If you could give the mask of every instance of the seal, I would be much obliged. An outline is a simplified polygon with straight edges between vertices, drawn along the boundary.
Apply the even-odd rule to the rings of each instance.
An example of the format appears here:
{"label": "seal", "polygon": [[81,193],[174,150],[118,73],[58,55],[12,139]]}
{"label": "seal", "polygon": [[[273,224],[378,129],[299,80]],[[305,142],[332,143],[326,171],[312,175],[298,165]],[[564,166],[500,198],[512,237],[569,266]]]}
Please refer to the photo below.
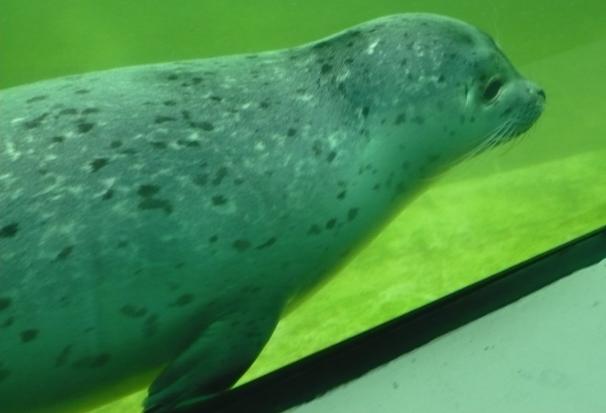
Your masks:
{"label": "seal", "polygon": [[211,396],[230,387],[254,361],[287,306],[327,278],[339,264],[376,233],[429,178],[469,155],[508,141],[530,128],[543,110],[545,93],[518,73],[490,37],[470,25],[451,18],[426,14],[401,14],[370,21],[320,41],[281,51],[122,68],[41,82],[2,90],[0,97],[0,399],[4,413],[66,411],[87,407],[150,384],[145,412],[168,413],[196,396]]}

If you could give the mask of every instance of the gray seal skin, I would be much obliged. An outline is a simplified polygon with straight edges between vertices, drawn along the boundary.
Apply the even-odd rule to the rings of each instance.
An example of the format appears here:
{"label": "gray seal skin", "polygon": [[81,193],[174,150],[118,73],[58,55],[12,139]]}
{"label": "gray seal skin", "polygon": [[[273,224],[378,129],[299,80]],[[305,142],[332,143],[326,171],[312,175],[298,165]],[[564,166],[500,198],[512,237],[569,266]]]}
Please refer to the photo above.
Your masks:
{"label": "gray seal skin", "polygon": [[258,54],[139,66],[55,79],[3,90],[0,94],[0,399],[3,413],[67,411],[87,408],[150,384],[145,412],[165,413],[193,398],[221,392],[234,383],[257,357],[287,305],[327,278],[360,245],[371,238],[428,179],[467,156],[512,139],[528,129],[541,114],[546,94],[519,74],[489,36],[459,20],[428,14],[401,14],[370,21],[323,40],[295,48]]}

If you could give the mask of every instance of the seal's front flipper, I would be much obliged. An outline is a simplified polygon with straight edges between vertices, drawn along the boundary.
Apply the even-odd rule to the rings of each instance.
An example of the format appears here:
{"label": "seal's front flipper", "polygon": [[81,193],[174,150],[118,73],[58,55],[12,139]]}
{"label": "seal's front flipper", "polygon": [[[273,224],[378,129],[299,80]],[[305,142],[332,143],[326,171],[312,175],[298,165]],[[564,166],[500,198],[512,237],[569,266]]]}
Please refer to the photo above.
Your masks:
{"label": "seal's front flipper", "polygon": [[236,382],[254,361],[271,335],[278,319],[277,314],[261,314],[251,311],[249,313],[241,312],[214,322],[173,361],[168,366],[152,384],[148,391],[148,396],[144,403],[144,413],[167,413],[188,400],[216,393],[227,389]]}

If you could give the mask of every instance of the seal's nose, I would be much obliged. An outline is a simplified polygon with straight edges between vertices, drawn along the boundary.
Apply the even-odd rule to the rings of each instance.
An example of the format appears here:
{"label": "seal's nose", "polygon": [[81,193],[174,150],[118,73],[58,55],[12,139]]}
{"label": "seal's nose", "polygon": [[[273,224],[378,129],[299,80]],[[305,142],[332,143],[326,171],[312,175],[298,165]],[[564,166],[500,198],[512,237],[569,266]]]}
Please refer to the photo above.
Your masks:
{"label": "seal's nose", "polygon": [[532,95],[535,95],[541,97],[544,102],[546,101],[546,94],[544,90],[540,87],[532,83],[530,83],[527,88],[528,92]]}

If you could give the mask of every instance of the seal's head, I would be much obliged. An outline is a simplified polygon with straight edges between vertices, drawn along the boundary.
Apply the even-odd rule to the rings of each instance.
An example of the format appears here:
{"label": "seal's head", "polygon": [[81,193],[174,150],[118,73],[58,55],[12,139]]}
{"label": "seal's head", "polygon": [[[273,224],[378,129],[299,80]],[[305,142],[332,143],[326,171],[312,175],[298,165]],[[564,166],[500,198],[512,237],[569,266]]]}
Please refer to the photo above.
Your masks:
{"label": "seal's head", "polygon": [[469,143],[481,150],[507,142],[527,131],[542,113],[546,97],[545,92],[533,82],[526,79],[515,69],[499,47],[490,36],[469,25],[458,21],[445,19],[444,28],[439,24],[432,25],[437,35],[452,26],[451,42],[446,42],[451,53],[446,52],[446,59],[438,62],[434,67],[451,75],[450,87],[456,92],[452,97],[461,112],[461,123],[466,123],[465,127],[460,129],[463,134],[460,139],[469,139]]}
{"label": "seal's head", "polygon": [[416,153],[422,152],[436,160],[430,169],[443,167],[471,153],[506,142],[528,130],[542,113],[546,95],[542,89],[519,74],[492,38],[478,29],[459,20],[437,15],[416,13],[390,16],[368,23],[358,32],[345,32],[341,41],[347,45],[359,45],[352,59],[358,64],[347,66],[335,79],[343,79],[343,84],[337,85],[354,103],[376,108],[376,120],[381,126],[381,135],[397,138]]}

